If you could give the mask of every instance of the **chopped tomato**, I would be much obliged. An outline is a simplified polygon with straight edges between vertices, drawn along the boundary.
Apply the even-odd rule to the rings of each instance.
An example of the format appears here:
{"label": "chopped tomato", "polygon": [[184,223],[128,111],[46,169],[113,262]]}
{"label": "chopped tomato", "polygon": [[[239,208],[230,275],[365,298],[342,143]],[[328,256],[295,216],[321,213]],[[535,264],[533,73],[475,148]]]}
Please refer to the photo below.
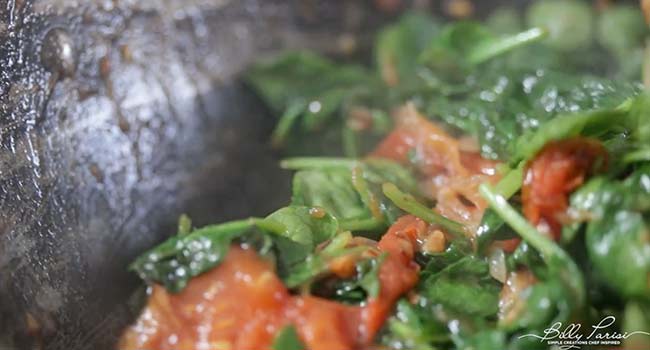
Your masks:
{"label": "chopped tomato", "polygon": [[372,155],[391,159],[404,163],[408,161],[410,151],[416,159],[416,165],[421,173],[431,176],[438,175],[442,172],[448,175],[465,175],[468,171],[462,166],[458,139],[452,137],[439,127],[422,117],[412,105],[408,105],[397,111],[397,126],[377,147]]}
{"label": "chopped tomato", "polygon": [[495,183],[499,178],[496,169],[498,162],[484,158],[476,151],[476,147],[467,147],[468,140],[457,140],[436,125],[419,114],[411,104],[397,111],[397,124],[395,129],[382,141],[371,155],[391,159],[404,164],[413,164],[422,178],[421,182],[426,193],[437,202],[435,210],[444,216],[464,224],[473,232],[478,227],[487,204],[479,194],[478,187],[483,182]]}
{"label": "chopped tomato", "polygon": [[417,282],[419,267],[413,260],[416,249],[417,238],[427,226],[423,221],[412,216],[406,216],[399,219],[382,238],[378,245],[380,251],[387,254],[379,270],[380,291],[378,297],[370,298],[363,306],[351,306],[312,296],[292,296],[276,274],[272,263],[257,255],[254,251],[233,247],[220,265],[214,269],[191,280],[187,287],[179,294],[170,294],[162,286],[153,286],[153,292],[145,309],[136,324],[129,329],[122,338],[119,348],[123,350],[139,349],[160,350],[192,350],[197,349],[260,350],[269,349],[278,331],[287,325],[293,325],[309,350],[345,350],[360,349],[371,343],[399,297],[414,287]]}
{"label": "chopped tomato", "polygon": [[425,222],[414,216],[408,215],[402,217],[391,226],[387,233],[383,236],[378,245],[379,249],[387,254],[379,270],[380,291],[378,298],[370,298],[366,306],[361,312],[363,322],[365,329],[363,333],[366,343],[369,343],[380,328],[390,312],[394,304],[401,295],[407,292],[415,286],[418,280],[419,267],[413,260],[417,247],[417,238],[428,228]]}
{"label": "chopped tomato", "polygon": [[568,208],[568,198],[571,192],[581,185],[589,174],[604,169],[607,161],[607,153],[605,149],[598,141],[580,137],[565,140],[550,142],[526,166],[522,190],[523,212],[527,219],[541,231],[550,233],[555,240],[559,239],[562,227],[562,216]]}

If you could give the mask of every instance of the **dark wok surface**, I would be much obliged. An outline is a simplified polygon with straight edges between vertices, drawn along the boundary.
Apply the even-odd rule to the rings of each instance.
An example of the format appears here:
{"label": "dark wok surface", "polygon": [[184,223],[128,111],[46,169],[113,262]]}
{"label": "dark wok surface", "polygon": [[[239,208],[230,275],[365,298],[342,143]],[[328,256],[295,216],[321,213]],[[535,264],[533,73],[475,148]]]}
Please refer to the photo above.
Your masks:
{"label": "dark wok surface", "polygon": [[[267,136],[275,121],[257,99],[236,80],[237,73],[258,56],[288,47],[307,47],[338,56],[345,47],[339,39],[342,33],[353,35],[362,53],[374,28],[394,15],[376,12],[368,1],[265,0],[102,0],[86,1],[56,0],[0,0],[0,349],[109,349],[123,328],[137,314],[137,303],[132,296],[140,284],[125,268],[134,256],[173,233],[177,215],[186,211],[197,225],[251,215],[264,215],[288,199],[288,177],[275,166],[279,156],[267,147]],[[479,1],[480,13],[495,5],[510,2]],[[415,1],[415,6],[426,6],[429,1]]]}

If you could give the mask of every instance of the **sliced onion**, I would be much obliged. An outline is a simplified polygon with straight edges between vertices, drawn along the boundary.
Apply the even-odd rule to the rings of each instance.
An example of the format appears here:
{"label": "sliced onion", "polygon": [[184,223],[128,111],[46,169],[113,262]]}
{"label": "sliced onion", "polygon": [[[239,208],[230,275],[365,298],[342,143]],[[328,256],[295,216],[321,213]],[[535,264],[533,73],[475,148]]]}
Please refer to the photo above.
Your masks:
{"label": "sliced onion", "polygon": [[494,248],[489,257],[489,272],[492,277],[501,282],[505,283],[507,276],[507,270],[504,251],[500,248]]}

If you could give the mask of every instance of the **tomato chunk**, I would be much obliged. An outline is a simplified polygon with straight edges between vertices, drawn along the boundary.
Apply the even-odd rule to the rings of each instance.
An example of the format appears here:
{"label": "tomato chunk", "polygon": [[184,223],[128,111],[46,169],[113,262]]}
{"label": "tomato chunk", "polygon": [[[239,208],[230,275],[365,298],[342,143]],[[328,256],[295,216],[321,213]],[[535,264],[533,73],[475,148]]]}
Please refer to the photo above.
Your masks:
{"label": "tomato chunk", "polygon": [[144,349],[153,350],[193,350],[197,349],[216,350],[269,350],[278,331],[288,325],[293,325],[309,350],[346,350],[361,349],[372,343],[376,335],[399,297],[417,284],[419,267],[413,260],[417,243],[417,237],[428,227],[423,221],[412,216],[404,216],[398,220],[380,240],[377,248],[387,255],[379,269],[380,292],[378,296],[369,299],[365,305],[352,306],[313,296],[292,296],[275,273],[273,264],[259,256],[253,251],[233,246],[223,262],[218,267],[192,280],[180,294],[170,294],[162,286],[155,286],[145,309],[138,320],[122,337],[119,349],[126,350]]}
{"label": "tomato chunk", "polygon": [[437,202],[434,210],[446,217],[464,224],[472,233],[478,227],[487,204],[478,192],[478,186],[483,183],[496,183],[500,177],[496,170],[499,162],[483,158],[477,151],[478,146],[467,147],[468,142],[454,138],[438,126],[419,114],[412,105],[407,105],[396,112],[396,127],[377,147],[371,155],[391,159],[406,165],[413,165],[417,169],[424,192]]}
{"label": "tomato chunk", "polygon": [[522,190],[523,212],[527,219],[532,223],[537,226],[540,231],[550,233],[555,240],[559,239],[562,227],[562,218],[568,207],[568,200],[570,193],[582,184],[587,176],[593,173],[604,169],[607,164],[607,153],[604,147],[597,141],[592,139],[577,137],[548,143],[526,166]]}

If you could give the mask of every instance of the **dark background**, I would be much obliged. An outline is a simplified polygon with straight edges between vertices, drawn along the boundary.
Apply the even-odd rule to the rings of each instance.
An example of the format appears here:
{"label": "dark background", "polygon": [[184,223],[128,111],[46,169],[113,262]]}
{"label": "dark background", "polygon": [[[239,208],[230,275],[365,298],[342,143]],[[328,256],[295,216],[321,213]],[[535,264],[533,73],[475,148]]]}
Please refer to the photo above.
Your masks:
{"label": "dark background", "polygon": [[[137,254],[175,232],[177,215],[186,211],[198,225],[252,215],[263,215],[288,201],[289,177],[277,168],[278,155],[268,147],[267,138],[275,119],[237,79],[237,74],[256,58],[284,48],[311,48],[333,56],[365,56],[375,29],[408,7],[420,7],[438,13],[445,4],[441,1],[408,1],[394,8],[369,1],[303,0],[283,1],[271,0],[0,0],[0,349],[108,349],[139,310],[134,296],[140,282],[125,267]],[[523,3],[524,1],[475,1],[476,13],[484,14],[498,3]]]}

